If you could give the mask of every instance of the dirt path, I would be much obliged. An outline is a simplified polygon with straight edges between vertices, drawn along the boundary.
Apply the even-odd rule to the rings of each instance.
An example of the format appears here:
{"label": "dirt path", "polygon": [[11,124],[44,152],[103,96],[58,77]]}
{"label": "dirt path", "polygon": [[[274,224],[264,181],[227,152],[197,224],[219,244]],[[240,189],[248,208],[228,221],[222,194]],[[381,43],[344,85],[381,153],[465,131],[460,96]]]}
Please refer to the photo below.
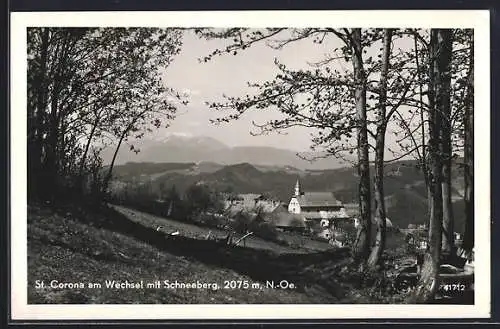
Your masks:
{"label": "dirt path", "polygon": [[[209,232],[218,239],[222,239],[226,237],[228,232],[218,229],[203,227],[192,224],[177,221],[156,216],[133,209],[116,205],[110,205],[116,210],[131,220],[147,227],[156,229],[161,226],[160,231],[169,234],[178,231],[180,235],[189,238],[205,240]],[[251,236],[245,239],[245,243],[240,245],[249,248],[256,249],[269,250],[279,254],[294,253],[292,254],[303,253],[308,253],[317,251],[321,251],[321,246],[324,245],[323,250],[329,249],[328,243],[313,241],[310,248],[294,248],[281,244],[276,243],[271,241],[267,241],[255,236]],[[236,234],[235,238],[237,239],[243,236]]]}

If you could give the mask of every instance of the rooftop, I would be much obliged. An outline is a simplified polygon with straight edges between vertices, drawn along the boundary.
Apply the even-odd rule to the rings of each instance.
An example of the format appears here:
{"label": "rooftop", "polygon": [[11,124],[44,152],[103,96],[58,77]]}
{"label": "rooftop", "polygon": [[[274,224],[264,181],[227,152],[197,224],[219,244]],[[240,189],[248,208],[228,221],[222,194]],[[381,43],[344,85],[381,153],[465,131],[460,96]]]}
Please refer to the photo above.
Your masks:
{"label": "rooftop", "polygon": [[342,206],[342,203],[338,200],[337,200],[332,192],[305,192],[297,197],[297,199],[301,207],[311,207],[332,206]]}

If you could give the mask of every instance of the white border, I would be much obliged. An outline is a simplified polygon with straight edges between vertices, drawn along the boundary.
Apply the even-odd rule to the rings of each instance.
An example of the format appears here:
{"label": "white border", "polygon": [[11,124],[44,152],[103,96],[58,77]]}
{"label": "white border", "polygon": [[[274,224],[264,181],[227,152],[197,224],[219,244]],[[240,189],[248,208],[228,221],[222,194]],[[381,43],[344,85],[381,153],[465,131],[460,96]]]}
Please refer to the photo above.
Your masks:
{"label": "white border", "polygon": [[[284,319],[415,318],[485,318],[490,316],[490,100],[489,11],[429,11],[418,10],[414,11],[274,11],[204,12],[11,12],[11,136],[11,289],[12,320],[41,320],[152,319],[188,319]],[[154,27],[218,27],[237,26],[260,27],[293,27],[320,26],[343,27],[394,27],[475,28],[475,178],[475,215],[478,219],[475,224],[476,258],[475,305],[267,305],[27,305],[27,254],[26,189],[27,185],[26,128],[26,28],[30,26],[131,26]]]}

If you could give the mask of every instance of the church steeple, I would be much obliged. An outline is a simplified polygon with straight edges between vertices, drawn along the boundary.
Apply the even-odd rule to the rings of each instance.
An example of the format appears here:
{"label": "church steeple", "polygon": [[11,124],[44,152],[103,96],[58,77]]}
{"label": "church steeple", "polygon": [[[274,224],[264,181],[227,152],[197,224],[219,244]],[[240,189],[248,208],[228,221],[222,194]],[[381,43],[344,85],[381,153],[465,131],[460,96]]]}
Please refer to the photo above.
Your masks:
{"label": "church steeple", "polygon": [[294,196],[300,196],[300,186],[298,178],[295,185]]}

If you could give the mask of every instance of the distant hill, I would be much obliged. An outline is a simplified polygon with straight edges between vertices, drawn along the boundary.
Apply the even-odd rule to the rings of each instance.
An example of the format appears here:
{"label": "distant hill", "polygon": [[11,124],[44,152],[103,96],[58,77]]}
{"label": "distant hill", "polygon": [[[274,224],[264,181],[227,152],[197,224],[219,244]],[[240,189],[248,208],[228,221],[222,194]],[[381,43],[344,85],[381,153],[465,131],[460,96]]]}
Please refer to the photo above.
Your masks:
{"label": "distant hill", "polygon": [[[223,165],[231,165],[241,163],[250,163],[254,165],[292,167],[302,170],[309,169],[330,169],[339,168],[346,165],[339,160],[331,157],[314,161],[305,160],[298,156],[296,151],[278,148],[258,146],[248,146],[230,147],[212,137],[200,136],[191,137],[172,135],[159,140],[143,139],[133,144],[141,151],[137,154],[126,147],[121,147],[117,155],[116,164],[124,164],[128,162],[141,162],[164,163],[169,162],[182,163],[211,162]],[[102,156],[105,164],[109,164],[113,156],[114,148],[110,147],[104,150]],[[308,159],[319,156],[322,152],[302,152],[302,156]]]}
{"label": "distant hill", "polygon": [[[182,192],[189,186],[198,182],[203,182],[220,191],[232,191],[238,193],[266,193],[274,196],[284,202],[288,203],[292,194],[296,180],[300,178],[302,189],[306,191],[331,191],[335,193],[336,198],[345,203],[357,203],[359,179],[354,168],[344,168],[324,170],[300,170],[292,167],[266,166],[255,166],[248,163],[243,163],[225,166],[214,163],[202,162],[198,163],[129,163],[117,166],[115,170],[116,180],[123,182],[134,182],[138,184],[142,181],[148,181],[151,185],[153,190],[159,191],[160,186],[169,187],[175,185],[178,190]],[[411,223],[420,224],[428,221],[427,204],[427,194],[424,179],[422,173],[416,169],[414,161],[399,161],[385,166],[386,177],[384,183],[386,198],[387,215],[395,225],[405,228]],[[453,171],[453,193],[456,224],[456,230],[461,232],[465,220],[461,195],[463,188],[463,181],[461,177],[461,171],[455,167]]]}

